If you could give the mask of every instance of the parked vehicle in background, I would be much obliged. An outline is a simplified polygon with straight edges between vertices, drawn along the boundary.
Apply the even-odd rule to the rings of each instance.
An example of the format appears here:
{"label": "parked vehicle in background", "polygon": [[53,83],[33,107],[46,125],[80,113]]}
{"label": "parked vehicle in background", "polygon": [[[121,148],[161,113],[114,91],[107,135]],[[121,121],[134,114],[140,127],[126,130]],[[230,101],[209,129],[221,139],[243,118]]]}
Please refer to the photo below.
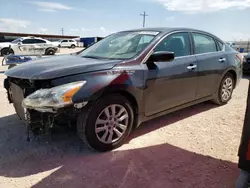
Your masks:
{"label": "parked vehicle in background", "polygon": [[250,73],[250,53],[248,53],[248,54],[244,56],[243,65],[243,72],[246,73]]}
{"label": "parked vehicle in background", "polygon": [[145,121],[195,104],[210,100],[219,105],[225,105],[230,101],[233,91],[241,79],[243,58],[239,53],[227,45],[217,37],[207,32],[192,29],[170,28],[147,28],[143,29],[124,31],[113,34],[94,44],[88,48],[75,54],[58,56],[31,61],[20,65],[6,71],[4,85],[8,93],[9,102],[14,104],[15,109],[20,118],[27,122],[29,128],[36,134],[47,131],[57,125],[77,125],[78,136],[90,147],[100,151],[107,151],[121,146],[133,129]]}
{"label": "parked vehicle in background", "polygon": [[236,50],[239,51],[240,47],[238,44],[237,46],[235,42],[227,42],[226,44]]}
{"label": "parked vehicle in background", "polygon": [[64,47],[73,48],[77,47],[77,41],[76,41],[73,39],[62,39],[64,40],[60,40],[58,43],[58,47],[60,48]]}
{"label": "parked vehicle in background", "polygon": [[58,51],[58,47],[54,45],[49,41],[48,40],[36,37],[22,37],[10,42],[8,42],[0,43],[0,48],[1,56],[12,54],[19,55],[53,55]]}

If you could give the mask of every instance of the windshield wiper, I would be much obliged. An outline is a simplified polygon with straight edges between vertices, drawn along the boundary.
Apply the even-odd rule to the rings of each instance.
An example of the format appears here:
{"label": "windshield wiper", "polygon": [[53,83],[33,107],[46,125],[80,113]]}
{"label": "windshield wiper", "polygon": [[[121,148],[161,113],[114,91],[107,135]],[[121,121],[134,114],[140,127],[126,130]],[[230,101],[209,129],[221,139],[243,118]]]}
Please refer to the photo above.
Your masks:
{"label": "windshield wiper", "polygon": [[94,56],[81,56],[85,58],[98,59],[104,59],[102,57]]}

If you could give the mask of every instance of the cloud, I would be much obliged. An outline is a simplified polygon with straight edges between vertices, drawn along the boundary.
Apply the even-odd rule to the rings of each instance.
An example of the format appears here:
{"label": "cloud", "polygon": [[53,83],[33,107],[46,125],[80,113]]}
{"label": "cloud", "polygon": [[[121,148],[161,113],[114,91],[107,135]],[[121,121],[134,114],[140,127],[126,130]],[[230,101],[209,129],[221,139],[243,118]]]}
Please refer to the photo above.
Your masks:
{"label": "cloud", "polygon": [[31,24],[31,22],[27,20],[21,20],[9,18],[0,18],[0,23],[5,30],[12,32],[16,32],[20,31],[20,29],[24,28],[28,28],[26,27]]}
{"label": "cloud", "polygon": [[183,12],[188,14],[192,14],[206,12],[215,12],[220,10],[231,9],[243,9],[250,8],[250,0],[152,0],[159,3],[165,6],[167,10]]}
{"label": "cloud", "polygon": [[39,29],[40,33],[47,33],[48,29],[44,28],[41,28]]}
{"label": "cloud", "polygon": [[107,31],[104,27],[100,27],[100,29],[102,32],[106,32]]}
{"label": "cloud", "polygon": [[37,6],[40,8],[38,9],[39,11],[54,12],[58,10],[70,10],[74,8],[61,3],[50,2],[44,1],[28,1],[26,2]]}

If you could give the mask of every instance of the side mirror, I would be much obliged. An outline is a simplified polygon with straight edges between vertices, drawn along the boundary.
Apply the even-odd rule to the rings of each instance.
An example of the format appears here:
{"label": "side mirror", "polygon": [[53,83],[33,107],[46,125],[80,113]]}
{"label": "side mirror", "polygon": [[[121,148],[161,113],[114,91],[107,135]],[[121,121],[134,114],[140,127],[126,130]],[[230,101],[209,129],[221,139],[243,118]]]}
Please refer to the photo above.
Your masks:
{"label": "side mirror", "polygon": [[175,57],[174,52],[162,51],[158,51],[160,52],[155,52],[149,57],[148,61],[151,62],[168,62],[174,60]]}
{"label": "side mirror", "polygon": [[23,42],[18,42],[17,45],[21,45],[22,43]]}

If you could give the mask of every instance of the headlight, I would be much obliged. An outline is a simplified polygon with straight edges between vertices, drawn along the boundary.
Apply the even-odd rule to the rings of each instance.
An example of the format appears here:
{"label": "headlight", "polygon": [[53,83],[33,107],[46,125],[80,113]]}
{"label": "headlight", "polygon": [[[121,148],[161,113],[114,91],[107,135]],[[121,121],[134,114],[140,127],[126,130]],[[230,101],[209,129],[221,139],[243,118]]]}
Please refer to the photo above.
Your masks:
{"label": "headlight", "polygon": [[48,89],[42,89],[38,90],[25,98],[22,104],[24,108],[44,108],[49,107],[57,109],[67,106],[71,104],[72,104],[72,98],[75,93],[87,82],[85,81],[78,81],[80,82],[75,82],[55,87]]}

